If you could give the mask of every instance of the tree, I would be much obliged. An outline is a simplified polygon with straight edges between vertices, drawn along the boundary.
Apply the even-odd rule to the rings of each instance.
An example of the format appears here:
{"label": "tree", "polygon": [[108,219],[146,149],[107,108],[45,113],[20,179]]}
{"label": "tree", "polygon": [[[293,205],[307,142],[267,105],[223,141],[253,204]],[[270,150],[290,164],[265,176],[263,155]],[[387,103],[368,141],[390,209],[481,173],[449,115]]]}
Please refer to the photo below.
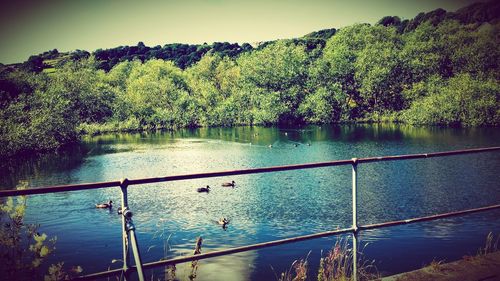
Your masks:
{"label": "tree", "polygon": [[370,32],[371,26],[367,24],[357,24],[344,28],[338,31],[335,36],[328,40],[321,57],[316,61],[311,73],[310,78],[311,82],[319,87],[329,88],[329,85],[337,84],[341,86],[340,94],[337,94],[337,98],[343,100],[339,103],[342,110],[341,119],[350,119],[359,117],[362,113],[363,105],[363,100],[359,90],[360,84],[356,76],[356,71],[355,62],[357,61],[359,53],[365,48],[365,36]]}
{"label": "tree", "polygon": [[306,83],[307,74],[307,70],[309,63],[309,59],[303,47],[294,45],[284,41],[278,41],[269,45],[261,50],[243,54],[238,60],[241,69],[242,83],[243,91],[250,96],[254,120],[258,123],[265,123],[269,124],[293,122],[301,119],[297,111],[304,94],[303,89]]}
{"label": "tree", "polygon": [[402,75],[402,65],[398,55],[402,47],[402,43],[395,27],[374,26],[368,29],[364,37],[364,48],[357,54],[357,58],[354,63],[355,71],[355,79],[359,82],[360,86],[359,91],[367,111],[372,112],[381,113],[387,111],[395,111],[403,109],[403,102],[401,94],[403,78]]}
{"label": "tree", "polygon": [[202,110],[206,114],[203,114],[202,124],[209,125],[229,125],[245,123],[241,117],[246,110],[237,99],[231,97],[238,95],[240,76],[240,70],[236,63],[227,56],[222,58],[217,55],[207,54],[194,66],[188,69],[189,83],[192,92],[198,97]]}
{"label": "tree", "polygon": [[[185,96],[188,95],[188,88],[185,77],[181,70],[175,66],[172,62],[160,60],[151,60],[145,63],[136,65],[131,71],[126,83],[127,87],[124,98],[125,102],[130,106],[131,114],[140,121],[142,125],[166,127],[171,128],[175,126],[191,126],[196,123],[195,114],[192,115],[193,119],[188,120],[185,115],[189,115],[192,111],[186,111],[178,107],[178,103],[188,100]],[[176,122],[176,120],[183,120],[181,124]]]}
{"label": "tree", "polygon": [[497,81],[492,79],[485,80],[474,78],[469,74],[460,74],[445,82],[441,82],[441,88],[438,83],[427,87],[429,92],[423,99],[419,99],[412,103],[411,108],[403,113],[403,119],[412,124],[430,124],[471,126],[500,125],[500,110],[499,106],[500,94],[500,87]]}
{"label": "tree", "polygon": [[47,94],[60,97],[68,102],[68,110],[74,111],[77,115],[78,122],[95,123],[101,123],[107,120],[112,114],[111,108],[115,97],[111,89],[105,80],[105,73],[101,70],[97,70],[97,66],[98,62],[92,57],[91,58],[68,63],[58,70],[55,75],[50,81],[50,85],[47,89]]}
{"label": "tree", "polygon": [[23,62],[23,66],[27,71],[34,72],[38,73],[42,71],[44,67],[44,62],[42,57],[38,55],[32,55],[34,56],[30,56],[28,60],[24,63]]}
{"label": "tree", "polygon": [[313,93],[306,96],[304,102],[300,105],[299,110],[307,123],[328,123],[340,121],[342,112],[340,104],[342,100],[342,92],[341,87],[338,83],[328,88],[319,88]]}
{"label": "tree", "polygon": [[382,25],[387,27],[389,26],[393,26],[397,27],[401,24],[401,20],[399,17],[395,16],[385,16],[377,22],[378,25]]}

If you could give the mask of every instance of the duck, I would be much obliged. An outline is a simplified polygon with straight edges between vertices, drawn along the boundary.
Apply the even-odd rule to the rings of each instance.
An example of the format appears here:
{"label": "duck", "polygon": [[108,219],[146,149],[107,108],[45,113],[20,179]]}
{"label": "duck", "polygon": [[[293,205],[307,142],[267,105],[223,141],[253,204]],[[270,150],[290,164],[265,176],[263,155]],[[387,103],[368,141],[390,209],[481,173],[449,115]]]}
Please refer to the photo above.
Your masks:
{"label": "duck", "polygon": [[222,217],[217,221],[218,224],[222,226],[222,228],[226,229],[228,224],[230,223],[230,220],[226,219],[228,218]]}
{"label": "duck", "polygon": [[234,181],[222,183],[222,186],[225,187],[235,187],[235,181],[233,180]]}
{"label": "duck", "polygon": [[271,144],[269,144],[268,147],[271,148],[274,146]]}
{"label": "duck", "polygon": [[207,194],[210,190],[209,191],[210,187],[208,184],[206,187],[202,187],[197,189],[197,192],[201,193],[206,192]]}
{"label": "duck", "polygon": [[307,146],[311,146],[311,143],[307,143]]}
{"label": "duck", "polygon": [[297,145],[295,142],[294,147],[298,147],[298,143]]}
{"label": "duck", "polygon": [[112,207],[112,203],[114,203],[110,200],[109,199],[108,203],[97,204],[95,205],[97,209],[98,208],[107,208],[111,209]]}

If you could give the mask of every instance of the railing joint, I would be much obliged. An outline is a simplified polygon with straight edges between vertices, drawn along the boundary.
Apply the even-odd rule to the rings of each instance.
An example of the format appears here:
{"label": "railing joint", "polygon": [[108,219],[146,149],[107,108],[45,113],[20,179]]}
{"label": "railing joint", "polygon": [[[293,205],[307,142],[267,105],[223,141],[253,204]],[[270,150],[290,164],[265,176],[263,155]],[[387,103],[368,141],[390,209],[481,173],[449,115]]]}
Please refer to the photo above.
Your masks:
{"label": "railing joint", "polygon": [[352,229],[353,234],[358,234],[359,233],[361,229],[356,225],[357,226],[353,226]]}
{"label": "railing joint", "polygon": [[353,158],[351,159],[353,163],[351,164],[356,165],[358,164],[358,158]]}
{"label": "railing joint", "polygon": [[127,188],[129,184],[129,180],[126,178],[124,178],[120,180],[120,186],[123,190],[123,188]]}

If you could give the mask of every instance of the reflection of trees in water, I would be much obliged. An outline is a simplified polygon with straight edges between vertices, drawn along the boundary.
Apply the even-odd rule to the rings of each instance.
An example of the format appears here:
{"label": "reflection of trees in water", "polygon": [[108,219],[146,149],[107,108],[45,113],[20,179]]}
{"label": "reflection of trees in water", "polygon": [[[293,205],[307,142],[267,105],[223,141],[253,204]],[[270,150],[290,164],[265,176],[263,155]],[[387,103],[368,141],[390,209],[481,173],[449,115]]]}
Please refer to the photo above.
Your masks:
{"label": "reflection of trees in water", "polygon": [[488,140],[492,140],[494,135],[499,136],[499,132],[493,128],[446,128],[434,126],[420,126],[422,127],[393,123],[377,123],[375,124],[353,124],[322,126],[321,127],[311,126],[314,128],[312,135],[315,141],[326,140],[340,140],[352,142],[357,141],[397,141],[416,140],[420,142],[433,143],[439,142],[456,143],[465,138],[472,136],[477,140],[488,144]]}
{"label": "reflection of trees in water", "polygon": [[[314,142],[342,141],[346,143],[371,142],[375,145],[382,142],[395,142],[399,144],[409,142],[418,142],[422,144],[438,144],[443,146],[442,150],[455,147],[463,148],[465,140],[473,136],[476,147],[483,146],[496,145],[495,140],[500,138],[500,132],[493,128],[459,128],[419,127],[390,123],[378,124],[340,124],[316,126],[278,127],[244,126],[229,128],[221,127],[186,129],[171,131],[112,134],[84,138],[82,144],[64,148],[56,153],[41,155],[27,155],[3,161],[0,165],[0,188],[13,188],[19,180],[28,177],[35,179],[42,179],[46,175],[56,172],[60,174],[57,182],[66,183],[71,181],[71,176],[68,172],[79,166],[83,163],[86,156],[95,156],[137,150],[147,150],[152,145],[167,145],[178,143],[180,139],[193,139],[192,142],[209,140],[233,142],[247,145],[267,147],[272,143],[274,148],[292,148],[310,144],[314,146]],[[375,156],[362,153],[365,151],[357,149],[356,151],[350,151],[348,156],[353,157]],[[396,145],[391,145],[386,147],[391,150],[392,154],[399,153]],[[414,152],[405,150],[400,153],[407,153]],[[424,152],[419,148],[417,152]],[[335,158],[341,157],[335,154]]]}
{"label": "reflection of trees in water", "polygon": [[[19,180],[27,179],[27,177],[34,179],[42,179],[48,174],[70,171],[79,166],[83,163],[84,157],[88,151],[88,148],[82,145],[77,145],[68,147],[55,153],[36,155],[25,155],[18,157],[9,159],[0,164],[0,188],[10,189],[15,187]],[[70,178],[66,181],[70,183]]]}
{"label": "reflection of trees in water", "polygon": [[85,139],[85,143],[93,146],[92,155],[122,152],[115,144],[127,144],[129,149],[135,149],[129,145],[152,145],[175,143],[177,139],[197,139],[234,142],[245,144],[266,146],[270,144],[291,145],[305,145],[320,141],[344,141],[348,142],[367,141],[383,142],[388,141],[416,141],[428,143],[459,143],[462,139],[472,136],[486,146],[490,145],[495,135],[500,138],[500,134],[496,129],[482,128],[449,128],[424,126],[420,127],[394,123],[369,123],[365,124],[337,124],[317,126],[316,125],[267,127],[261,126],[217,127],[191,128],[180,129],[175,131],[164,131],[133,133],[107,134]]}

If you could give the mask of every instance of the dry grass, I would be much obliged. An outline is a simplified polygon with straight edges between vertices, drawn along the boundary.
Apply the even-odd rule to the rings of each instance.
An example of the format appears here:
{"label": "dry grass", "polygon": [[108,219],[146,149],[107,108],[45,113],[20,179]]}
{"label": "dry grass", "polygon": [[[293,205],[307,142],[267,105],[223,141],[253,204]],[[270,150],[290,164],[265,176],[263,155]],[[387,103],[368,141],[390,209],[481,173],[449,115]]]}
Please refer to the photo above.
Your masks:
{"label": "dry grass", "polygon": [[489,232],[486,238],[485,247],[478,250],[477,256],[484,256],[484,255],[498,251],[498,244],[500,239],[500,235],[497,235],[497,237],[495,240],[494,235],[492,232]]}
{"label": "dry grass", "polygon": [[[173,265],[169,265],[165,266],[164,271],[164,280],[167,281],[174,281],[179,280],[177,274],[176,275],[177,270],[177,266],[175,264]],[[189,270],[190,270],[190,274],[188,275],[188,279],[192,281],[196,279],[198,267],[199,265],[197,260],[193,261],[192,260]],[[203,240],[201,236],[197,238],[193,255],[196,255],[201,254]],[[168,245],[164,245],[164,246],[165,260],[168,249]],[[169,236],[166,244],[168,244],[168,240],[170,239],[170,236]],[[153,280],[153,274],[150,279]],[[159,281],[162,279],[158,279]]]}
{"label": "dry grass", "polygon": [[462,257],[464,260],[469,261],[477,262],[481,260],[481,258],[488,254],[498,251],[498,246],[500,239],[500,235],[497,235],[496,240],[493,233],[489,232],[486,238],[485,245],[484,247],[480,247],[478,250],[476,255],[471,255],[473,256],[466,255]]}
{"label": "dry grass", "polygon": [[[338,238],[333,248],[329,251],[325,257],[321,258],[317,279],[319,281],[341,281],[352,280],[353,266],[353,250],[349,245],[347,239]],[[379,275],[373,261],[369,261],[358,258],[357,275],[358,280],[371,280],[379,278]],[[362,251],[358,253],[358,257],[362,257]]]}
{"label": "dry grass", "polygon": [[444,265],[444,260],[442,260],[436,261],[434,258],[433,260],[428,266],[431,271],[433,271],[440,272],[442,268],[441,267],[443,263]]}
{"label": "dry grass", "polygon": [[[192,281],[196,278],[197,274],[198,264],[198,260],[194,260],[191,264],[191,272],[189,276],[189,279]],[[203,240],[201,236],[197,238],[195,248],[193,255],[196,255],[201,254],[202,244],[202,242]]]}
{"label": "dry grass", "polygon": [[351,279],[352,272],[353,254],[351,249],[348,244],[347,239],[338,239],[335,244],[333,248],[328,252],[326,256],[321,258],[317,277],[318,281],[349,280]]}
{"label": "dry grass", "polygon": [[[317,281],[343,281],[352,280],[353,252],[346,239],[339,238],[333,247],[325,256],[321,258],[317,276]],[[279,277],[275,278],[279,281],[301,281],[306,280],[308,267],[307,258],[299,261],[294,261],[288,271],[284,272]],[[379,275],[374,264],[373,266],[374,261],[369,262],[361,260],[358,260],[358,267],[357,274],[358,280],[369,280],[378,279]],[[358,253],[358,256],[362,256],[362,253]]]}
{"label": "dry grass", "polygon": [[275,278],[279,281],[305,281],[307,278],[308,264],[307,260],[310,253],[309,251],[309,253],[305,259],[297,260],[294,261],[288,270],[288,271],[281,273],[280,277]]}

